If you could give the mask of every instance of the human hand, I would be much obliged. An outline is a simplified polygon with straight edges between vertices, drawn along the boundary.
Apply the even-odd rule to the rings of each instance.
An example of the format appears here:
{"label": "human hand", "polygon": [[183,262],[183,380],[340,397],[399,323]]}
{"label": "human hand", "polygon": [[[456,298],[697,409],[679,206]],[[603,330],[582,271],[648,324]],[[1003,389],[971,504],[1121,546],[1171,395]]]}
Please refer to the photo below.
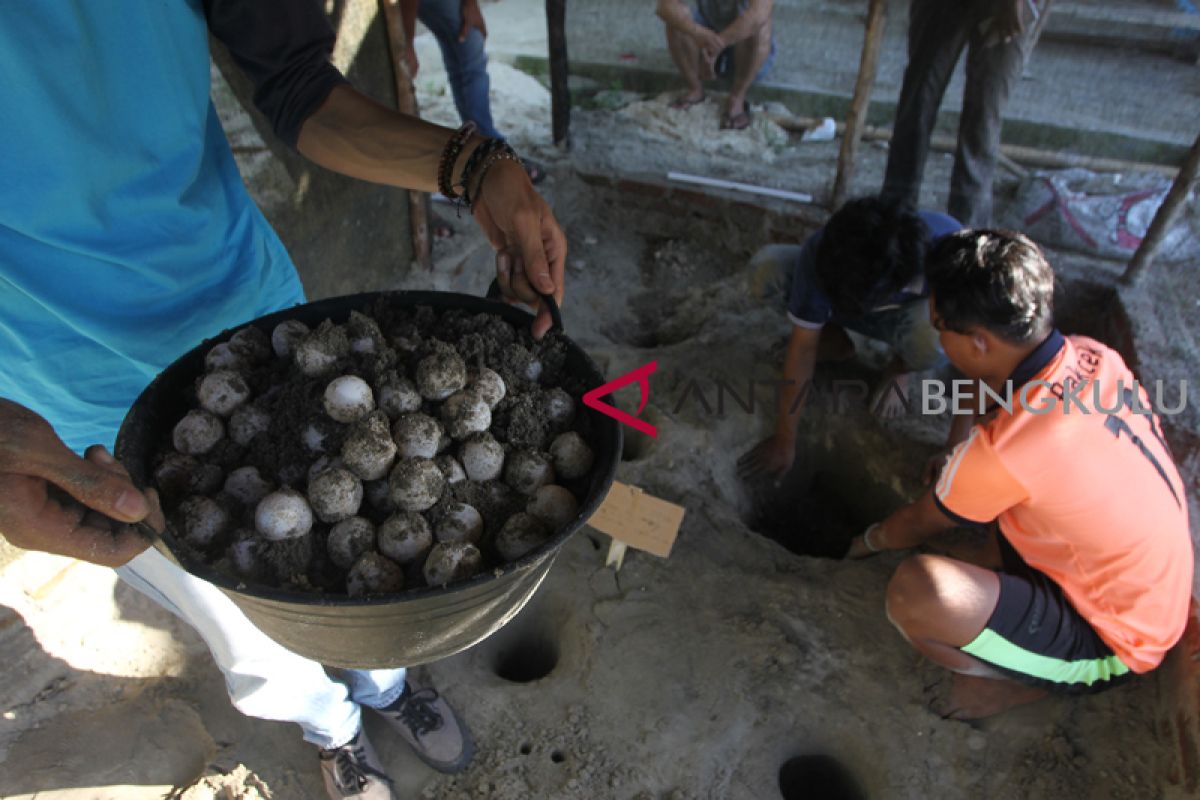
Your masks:
{"label": "human hand", "polygon": [[564,298],[564,272],[567,249],[566,237],[546,202],[533,187],[521,164],[510,160],[500,160],[493,163],[484,177],[484,183],[477,188],[473,211],[476,220],[497,252],[496,265],[498,284],[504,298],[539,308],[532,330],[534,337],[540,339],[552,326],[550,311],[541,300],[541,294],[552,295],[559,306]]}
{"label": "human hand", "polygon": [[[848,560],[862,560],[878,554],[881,550],[878,543],[879,532],[879,522],[868,527],[864,533],[853,538],[849,548],[844,558]],[[874,549],[867,542],[867,537],[871,535],[874,530]]]}
{"label": "human hand", "polygon": [[760,442],[740,458],[737,465],[739,476],[746,479],[767,475],[778,479],[792,468],[795,457],[795,441],[784,435],[776,434]]}
{"label": "human hand", "polygon": [[160,531],[166,526],[153,491],[144,495],[135,488],[126,472],[101,445],[91,446],[83,459],[71,452],[42,417],[18,404],[0,398],[0,531],[9,542],[21,548],[59,554],[113,567],[124,564],[146,549],[150,543],[128,523],[145,521]]}
{"label": "human hand", "polygon": [[698,24],[693,34],[693,38],[706,59],[711,62],[715,60],[726,47],[723,39],[717,32]]}
{"label": "human hand", "polygon": [[462,23],[458,40],[460,44],[465,42],[472,27],[477,28],[486,40],[487,30],[483,15],[476,0],[462,0],[461,7]]}
{"label": "human hand", "polygon": [[1023,34],[1025,24],[1024,19],[1025,7],[1029,0],[999,0],[999,9],[994,21],[994,33],[1002,41],[1007,44]]}

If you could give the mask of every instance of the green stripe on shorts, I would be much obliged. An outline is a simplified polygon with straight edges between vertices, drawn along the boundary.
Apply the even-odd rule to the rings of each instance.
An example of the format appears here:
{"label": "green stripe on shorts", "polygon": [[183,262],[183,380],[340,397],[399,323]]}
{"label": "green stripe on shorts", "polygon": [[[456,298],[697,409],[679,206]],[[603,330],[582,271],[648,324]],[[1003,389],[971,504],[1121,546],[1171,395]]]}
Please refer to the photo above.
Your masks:
{"label": "green stripe on shorts", "polygon": [[1061,684],[1083,684],[1089,686],[1099,681],[1105,681],[1129,673],[1129,669],[1115,654],[1102,658],[1071,661],[1066,661],[1032,652],[1009,641],[986,627],[974,640],[959,649],[991,664],[1034,677]]}

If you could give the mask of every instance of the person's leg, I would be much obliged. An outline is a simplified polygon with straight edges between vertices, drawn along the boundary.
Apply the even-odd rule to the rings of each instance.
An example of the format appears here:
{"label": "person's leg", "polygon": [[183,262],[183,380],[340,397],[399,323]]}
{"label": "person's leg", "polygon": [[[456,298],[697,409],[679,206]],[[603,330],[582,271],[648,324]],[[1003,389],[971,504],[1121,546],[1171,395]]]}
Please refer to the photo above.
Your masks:
{"label": "person's leg", "polygon": [[898,102],[881,196],[906,201],[915,208],[918,203],[923,174],[929,150],[929,141],[946,87],[967,39],[970,14],[964,7],[975,5],[970,3],[947,3],[940,0],[911,0],[908,42],[908,61]]}
{"label": "person's leg", "polygon": [[996,572],[942,556],[917,555],[901,563],[887,590],[887,616],[910,643],[931,660],[958,673],[945,710],[948,716],[964,719],[984,717],[1039,698],[1048,690],[1068,694],[1093,693],[1122,684],[1134,676],[1065,597],[1060,587],[1044,574],[1029,567],[1000,533],[997,538],[1004,571]]}
{"label": "person's leg", "polygon": [[676,102],[680,105],[690,105],[700,102],[705,97],[701,78],[700,65],[702,60],[699,48],[691,37],[667,24],[666,35],[669,52],[686,85],[686,93]]}
{"label": "person's leg", "polygon": [[457,110],[463,122],[472,121],[478,126],[481,135],[494,138],[503,138],[494,126],[489,100],[490,80],[487,71],[487,62],[484,37],[479,30],[471,28],[464,42],[458,42],[462,23],[460,0],[420,0],[417,13],[419,19],[433,34],[438,42]]}
{"label": "person's leg", "polygon": [[748,294],[756,301],[767,303],[786,311],[790,297],[794,271],[803,249],[803,245],[785,244],[768,244],[759,248],[751,258],[746,273],[748,284]]}
{"label": "person's leg", "polygon": [[352,740],[360,729],[360,707],[351,700],[346,686],[329,678],[321,665],[283,648],[255,627],[228,597],[216,587],[185,572],[152,548],[116,571],[122,579],[188,623],[202,636],[223,674],[233,706],[246,715],[263,719],[294,722],[301,726],[306,740],[322,748],[336,748]]}
{"label": "person's leg", "polygon": [[771,21],[769,20],[750,37],[735,45],[733,55],[734,73],[726,111],[726,125],[732,128],[743,128],[749,125],[750,120],[746,112],[745,99],[750,86],[757,80],[771,53],[772,48]]}
{"label": "person's leg", "polygon": [[951,180],[947,212],[969,228],[990,227],[992,220],[992,187],[1000,141],[1003,111],[1012,87],[1019,78],[1034,37],[1032,24],[1024,35],[1008,43],[989,40],[988,36],[973,26],[968,48],[965,71],[965,82],[955,160]]}

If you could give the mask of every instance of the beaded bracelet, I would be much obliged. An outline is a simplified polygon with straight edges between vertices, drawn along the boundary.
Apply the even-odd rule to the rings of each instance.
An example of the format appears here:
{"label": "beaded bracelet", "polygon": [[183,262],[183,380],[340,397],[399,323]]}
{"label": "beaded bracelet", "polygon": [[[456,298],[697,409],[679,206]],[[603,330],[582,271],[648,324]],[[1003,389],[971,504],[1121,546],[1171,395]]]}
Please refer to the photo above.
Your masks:
{"label": "beaded bracelet", "polygon": [[474,122],[467,122],[459,128],[447,143],[443,151],[438,165],[437,182],[439,191],[447,197],[453,199],[459,196],[454,191],[452,183],[454,166],[467,141],[477,127]]}
{"label": "beaded bracelet", "polygon": [[481,165],[479,178],[475,183],[475,194],[470,200],[472,206],[480,200],[483,184],[487,174],[491,167],[496,163],[503,160],[509,160],[523,166],[523,162],[511,147],[507,147],[495,153]]}

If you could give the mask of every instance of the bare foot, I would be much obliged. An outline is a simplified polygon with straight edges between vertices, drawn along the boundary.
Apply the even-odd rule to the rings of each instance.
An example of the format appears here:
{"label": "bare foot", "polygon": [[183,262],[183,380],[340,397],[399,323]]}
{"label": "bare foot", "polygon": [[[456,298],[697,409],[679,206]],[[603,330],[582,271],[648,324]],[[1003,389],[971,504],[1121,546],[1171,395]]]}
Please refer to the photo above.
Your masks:
{"label": "bare foot", "polygon": [[702,88],[690,91],[676,98],[671,104],[671,108],[684,110],[703,102],[705,99],[705,94]]}
{"label": "bare foot", "polygon": [[1043,689],[1024,685],[1003,679],[986,678],[955,673],[950,673],[948,689],[944,678],[926,689],[931,695],[928,703],[930,710],[943,718],[964,721],[983,719],[1038,700],[1046,696],[1047,692]]}

